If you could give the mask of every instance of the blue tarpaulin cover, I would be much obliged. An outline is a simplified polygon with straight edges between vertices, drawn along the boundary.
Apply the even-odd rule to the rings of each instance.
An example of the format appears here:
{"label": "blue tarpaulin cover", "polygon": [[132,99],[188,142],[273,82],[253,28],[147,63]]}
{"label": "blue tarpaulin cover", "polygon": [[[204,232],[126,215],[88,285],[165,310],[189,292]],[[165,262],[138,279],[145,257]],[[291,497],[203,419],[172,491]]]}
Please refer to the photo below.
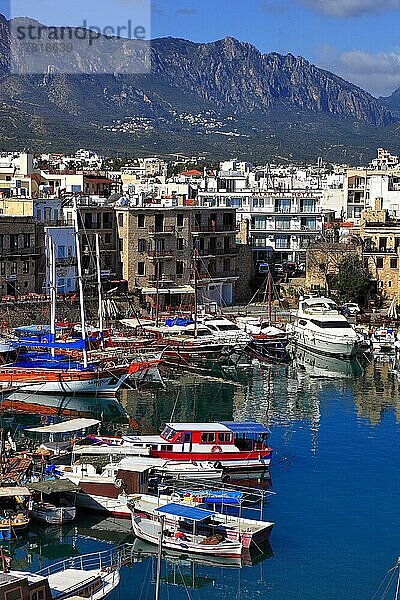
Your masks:
{"label": "blue tarpaulin cover", "polygon": [[158,508],[154,511],[158,513],[173,515],[177,516],[193,521],[197,521],[199,522],[205,520],[210,517],[214,516],[215,513],[210,511],[180,504],[175,503],[171,503]]}
{"label": "blue tarpaulin cover", "polygon": [[270,430],[261,423],[253,422],[228,422],[224,421],[219,423],[225,426],[231,431],[235,434],[243,434],[247,433],[256,435],[269,434]]}

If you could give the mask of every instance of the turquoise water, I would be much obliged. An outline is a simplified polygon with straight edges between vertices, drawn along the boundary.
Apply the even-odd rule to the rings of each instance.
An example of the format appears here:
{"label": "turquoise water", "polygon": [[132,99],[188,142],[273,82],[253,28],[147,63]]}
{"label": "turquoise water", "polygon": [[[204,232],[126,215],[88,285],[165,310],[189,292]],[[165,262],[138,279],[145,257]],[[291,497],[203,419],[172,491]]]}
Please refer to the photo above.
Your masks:
{"label": "turquoise water", "polygon": [[[254,564],[236,568],[193,564],[187,560],[164,560],[163,565],[161,598],[242,599],[253,597],[274,600],[367,599],[372,597],[388,569],[394,565],[400,552],[399,472],[400,440],[399,418],[400,414],[399,383],[391,360],[361,365],[343,365],[327,359],[315,361],[312,357],[302,356],[297,364],[286,366],[253,365],[238,372],[217,373],[207,378],[193,374],[166,372],[163,377],[165,386],[123,393],[121,401],[128,414],[138,422],[144,432],[155,432],[172,417],[177,421],[228,419],[259,419],[269,424],[271,431],[270,443],[275,451],[271,468],[273,496],[269,500],[264,516],[276,523],[270,541],[269,557],[253,556]],[[76,524],[55,532],[32,532],[14,548],[15,566],[34,569],[66,555],[90,552],[132,539],[127,526],[111,519],[104,522],[81,515]],[[121,584],[113,598],[154,599],[155,559],[143,555],[133,566],[123,569]]]}

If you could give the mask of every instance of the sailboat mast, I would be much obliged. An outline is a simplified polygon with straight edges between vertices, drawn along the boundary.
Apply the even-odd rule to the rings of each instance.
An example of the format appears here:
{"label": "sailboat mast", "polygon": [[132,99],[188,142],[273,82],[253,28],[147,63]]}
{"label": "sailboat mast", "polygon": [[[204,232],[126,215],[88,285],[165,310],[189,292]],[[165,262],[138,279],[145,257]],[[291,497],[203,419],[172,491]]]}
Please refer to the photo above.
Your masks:
{"label": "sailboat mast", "polygon": [[160,293],[159,294],[160,284],[160,263],[158,257],[156,257],[156,312],[155,316],[156,320],[156,327],[160,326],[159,325],[160,301],[160,297],[159,299]]}
{"label": "sailboat mast", "polygon": [[160,517],[160,522],[161,526],[160,531],[159,541],[157,557],[157,564],[156,583],[155,596],[155,600],[159,600],[160,594],[161,572],[162,554],[162,550],[164,530],[164,517]]}
{"label": "sailboat mast", "polygon": [[394,600],[398,600],[399,599],[400,587],[400,558],[399,558],[396,565],[398,573],[397,578],[396,591]]}
{"label": "sailboat mast", "polygon": [[271,326],[272,322],[272,287],[271,274],[269,271],[268,276],[268,310],[269,326]]}
{"label": "sailboat mast", "polygon": [[87,339],[86,326],[85,313],[83,289],[82,263],[81,256],[81,251],[79,233],[78,214],[77,201],[74,195],[73,212],[74,227],[75,233],[75,238],[77,261],[77,277],[79,293],[80,310],[83,347],[83,359],[84,367],[86,368],[88,363],[86,343]]}
{"label": "sailboat mast", "polygon": [[[56,279],[56,270],[55,249],[55,245],[50,236],[47,238],[48,242],[49,270],[49,280],[50,302],[50,331],[51,341],[54,345],[55,342],[56,324],[56,302],[57,298]],[[55,348],[51,347],[51,354],[53,358],[55,355]]]}
{"label": "sailboat mast", "polygon": [[194,308],[194,337],[197,338],[198,332],[198,302],[197,298],[198,282],[198,252],[196,247],[194,254]]}
{"label": "sailboat mast", "polygon": [[100,237],[99,233],[96,233],[96,265],[97,275],[98,297],[98,310],[99,328],[100,340],[101,348],[104,349],[104,323],[103,304],[102,291],[100,259]]}

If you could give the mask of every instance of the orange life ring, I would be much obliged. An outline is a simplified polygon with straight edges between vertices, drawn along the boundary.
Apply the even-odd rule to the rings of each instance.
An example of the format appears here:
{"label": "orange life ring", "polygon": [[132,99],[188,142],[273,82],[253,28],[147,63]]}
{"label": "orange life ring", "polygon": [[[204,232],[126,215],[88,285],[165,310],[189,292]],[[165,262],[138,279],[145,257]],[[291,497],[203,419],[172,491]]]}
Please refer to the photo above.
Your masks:
{"label": "orange life ring", "polygon": [[215,445],[211,448],[211,452],[214,453],[221,453],[222,451],[222,450],[221,446],[217,445]]}

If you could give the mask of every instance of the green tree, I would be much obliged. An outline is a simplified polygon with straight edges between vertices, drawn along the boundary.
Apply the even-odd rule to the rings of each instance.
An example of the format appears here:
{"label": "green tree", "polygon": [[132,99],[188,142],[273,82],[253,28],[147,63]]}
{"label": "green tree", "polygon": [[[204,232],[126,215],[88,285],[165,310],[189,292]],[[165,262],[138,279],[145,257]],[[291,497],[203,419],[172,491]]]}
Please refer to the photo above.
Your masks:
{"label": "green tree", "polygon": [[365,269],[360,259],[357,255],[348,255],[343,258],[339,265],[339,272],[336,281],[336,289],[339,297],[342,302],[358,302],[366,305],[368,292],[370,287],[370,275],[367,269]]}

